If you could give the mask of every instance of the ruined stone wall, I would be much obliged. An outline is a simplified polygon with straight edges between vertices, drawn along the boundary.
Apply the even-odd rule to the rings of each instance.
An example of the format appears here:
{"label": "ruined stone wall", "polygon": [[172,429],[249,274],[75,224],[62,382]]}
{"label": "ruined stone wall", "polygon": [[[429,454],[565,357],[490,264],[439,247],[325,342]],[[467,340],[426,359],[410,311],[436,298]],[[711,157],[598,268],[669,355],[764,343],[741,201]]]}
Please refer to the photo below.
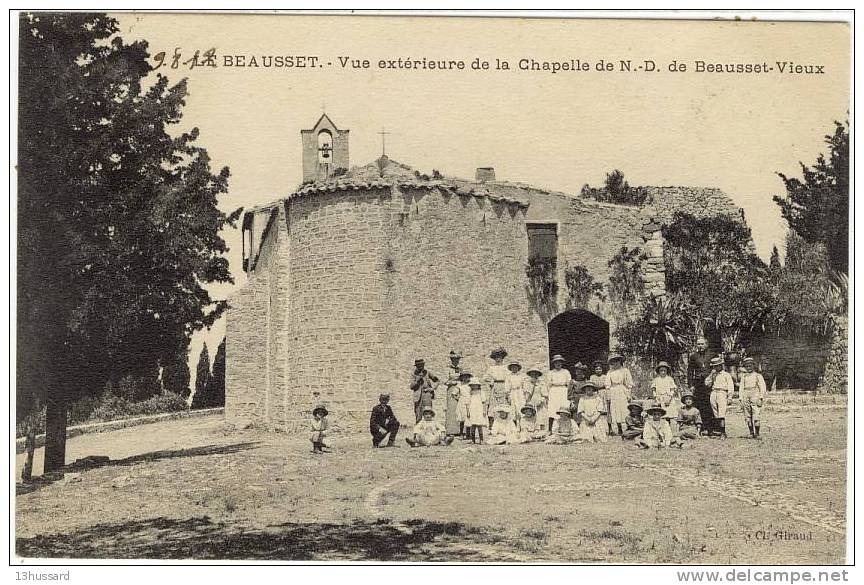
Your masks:
{"label": "ruined stone wall", "polygon": [[693,187],[660,187],[650,186],[645,187],[648,191],[652,207],[657,220],[664,225],[670,223],[675,212],[679,211],[688,213],[697,217],[713,215],[729,215],[740,218],[741,214],[740,210],[722,190],[715,188]]}

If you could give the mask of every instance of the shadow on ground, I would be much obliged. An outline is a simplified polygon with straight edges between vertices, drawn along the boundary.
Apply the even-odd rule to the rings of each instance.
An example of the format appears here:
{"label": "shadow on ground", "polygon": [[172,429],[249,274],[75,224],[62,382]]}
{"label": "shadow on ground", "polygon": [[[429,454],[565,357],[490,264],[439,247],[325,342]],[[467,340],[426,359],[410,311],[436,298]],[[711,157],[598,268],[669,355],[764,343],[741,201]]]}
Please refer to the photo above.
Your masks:
{"label": "shadow on ground", "polygon": [[21,495],[33,492],[63,479],[65,473],[79,473],[102,467],[131,466],[141,463],[147,463],[165,459],[231,454],[257,448],[261,442],[245,442],[226,445],[212,445],[190,448],[171,450],[161,450],[115,460],[106,457],[96,456],[87,456],[65,466],[61,473],[50,473],[35,477],[29,483],[16,483],[16,495]]}
{"label": "shadow on ground", "polygon": [[249,530],[211,521],[209,517],[199,517],[182,520],[161,517],[140,521],[98,525],[77,532],[16,539],[16,551],[19,556],[31,558],[95,558],[106,559],[137,558],[166,559],[323,560],[438,561],[462,562],[495,560],[489,556],[477,551],[449,547],[447,541],[461,541],[477,530],[457,522],[430,522],[419,520],[410,521],[407,526],[397,526],[387,521],[356,521],[346,524],[318,523],[287,523],[269,526],[260,530]]}

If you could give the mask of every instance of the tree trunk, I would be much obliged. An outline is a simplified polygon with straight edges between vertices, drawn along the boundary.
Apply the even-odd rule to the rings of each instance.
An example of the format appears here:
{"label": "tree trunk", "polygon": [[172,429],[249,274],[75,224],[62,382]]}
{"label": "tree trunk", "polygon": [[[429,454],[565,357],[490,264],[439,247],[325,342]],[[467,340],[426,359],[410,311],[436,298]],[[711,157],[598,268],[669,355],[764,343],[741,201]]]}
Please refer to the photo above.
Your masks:
{"label": "tree trunk", "polygon": [[26,454],[26,459],[21,476],[22,482],[30,482],[32,478],[32,473],[34,457],[36,445],[36,434],[37,426],[36,422],[40,412],[38,401],[36,401],[33,410],[27,416],[27,433],[25,442]]}
{"label": "tree trunk", "polygon": [[51,400],[46,403],[46,435],[44,473],[62,470],[65,465],[67,415],[67,405],[65,401]]}

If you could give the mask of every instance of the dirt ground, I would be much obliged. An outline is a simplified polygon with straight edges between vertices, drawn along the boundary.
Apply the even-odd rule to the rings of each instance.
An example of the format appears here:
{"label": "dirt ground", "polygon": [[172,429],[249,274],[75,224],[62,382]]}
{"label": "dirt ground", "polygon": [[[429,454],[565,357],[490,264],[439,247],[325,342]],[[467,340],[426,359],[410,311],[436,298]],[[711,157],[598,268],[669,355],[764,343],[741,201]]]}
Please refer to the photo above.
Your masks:
{"label": "dirt ground", "polygon": [[[108,464],[73,464],[62,479],[16,486],[16,551],[21,557],[322,560],[767,564],[771,563],[824,564],[845,562],[846,409],[766,413],[762,441],[748,440],[740,412],[730,415],[730,440],[702,439],[692,449],[643,452],[613,437],[606,445],[549,446],[538,444],[505,447],[475,446],[458,441],[448,448],[409,449],[400,435],[398,448],[372,450],[366,436],[339,436],[335,453],[313,456],[305,439],[253,430],[230,431],[218,417],[172,421],[70,439],[68,461],[92,455],[110,456]],[[24,459],[19,455],[17,477]]]}

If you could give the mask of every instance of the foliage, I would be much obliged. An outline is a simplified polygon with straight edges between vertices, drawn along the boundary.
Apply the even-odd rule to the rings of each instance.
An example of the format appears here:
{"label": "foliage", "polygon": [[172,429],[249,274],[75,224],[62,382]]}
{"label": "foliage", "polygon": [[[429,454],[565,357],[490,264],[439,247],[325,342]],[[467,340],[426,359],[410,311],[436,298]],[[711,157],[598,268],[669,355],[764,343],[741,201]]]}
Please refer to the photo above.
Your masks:
{"label": "foliage", "polygon": [[565,283],[568,293],[567,304],[568,308],[579,308],[586,309],[591,298],[596,298],[602,302],[605,298],[603,293],[604,287],[602,283],[596,282],[586,267],[578,265],[565,269]]}
{"label": "foliage", "polygon": [[201,403],[206,399],[207,389],[210,384],[211,378],[211,369],[209,352],[205,342],[200,353],[196,368],[196,374],[195,391],[192,398],[192,408],[202,408]]}
{"label": "foliage", "polygon": [[160,394],[162,390],[158,376],[158,370],[155,365],[145,371],[126,375],[114,384],[110,383],[106,386],[113,393],[131,402],[136,402],[144,400],[156,395]]}
{"label": "foliage", "polygon": [[[224,337],[217,350],[212,369],[212,376],[208,370],[206,383],[203,387],[201,393],[197,390],[200,386],[196,379],[196,392],[193,398],[192,408],[208,408],[224,406],[225,402],[225,376],[226,354],[226,342]],[[199,377],[203,369],[202,362],[207,356],[202,351],[201,361],[199,359]]]}
{"label": "foliage", "polygon": [[627,317],[633,317],[636,310],[644,297],[645,290],[642,265],[647,258],[646,254],[638,247],[631,248],[623,247],[607,262],[610,269],[609,290],[609,297],[616,312]]}
{"label": "foliage", "polygon": [[845,315],[848,290],[848,280],[844,273],[832,274],[829,264],[828,254],[825,246],[819,243],[814,244],[806,241],[793,230],[789,230],[786,239],[786,252],[785,265],[774,275],[777,293],[772,315],[772,324],[775,329],[780,330],[826,335],[831,331],[833,324],[832,315]]}
{"label": "foliage", "polygon": [[600,202],[606,202],[618,204],[639,206],[649,202],[649,195],[647,190],[643,187],[631,187],[628,182],[624,179],[624,175],[621,171],[617,169],[606,175],[604,187],[599,189],[593,188],[586,184],[582,189],[581,196],[587,198],[592,198]]}
{"label": "foliage", "polygon": [[185,399],[189,397],[191,393],[190,382],[190,373],[188,363],[188,343],[187,346],[179,350],[176,356],[172,359],[164,363],[162,373],[162,384],[165,391],[172,392],[179,395]]}
{"label": "foliage", "polygon": [[774,201],[780,206],[782,215],[793,229],[809,243],[823,243],[827,250],[831,268],[837,272],[848,273],[849,173],[849,123],[835,122],[834,132],[824,137],[829,149],[828,159],[821,153],[812,168],[800,163],[803,180],[778,173],[786,188],[786,196],[774,196]]}
{"label": "foliage", "polygon": [[686,300],[679,296],[667,295],[659,297],[649,297],[643,301],[637,318],[624,324],[618,328],[616,335],[618,342],[617,350],[623,354],[649,359],[653,365],[664,359],[671,364],[677,363],[681,354],[689,346],[691,339],[692,323],[687,317],[689,312]]}
{"label": "foliage", "polygon": [[[18,239],[17,382],[20,404],[34,404],[35,394],[59,413],[79,397],[101,391],[107,382],[152,371],[154,365],[174,361],[185,349],[191,331],[211,325],[226,308],[226,302],[211,299],[205,284],[231,281],[221,230],[235,223],[240,211],[227,215],[217,208],[217,197],[227,191],[228,168],[212,174],[206,150],[196,144],[199,130],[169,134],[169,127],[180,122],[187,93],[185,80],[171,86],[163,75],[151,76],[146,42],[127,44],[118,36],[117,22],[106,14],[78,13],[23,14],[19,21]],[[62,428],[53,426],[46,449],[46,470],[63,464]],[[59,426],[66,416],[49,416]]]}
{"label": "foliage", "polygon": [[529,294],[540,304],[547,304],[554,300],[558,292],[557,271],[557,262],[555,258],[530,257],[526,266],[526,273],[528,280]]}
{"label": "foliage", "polygon": [[749,227],[733,217],[722,215],[699,217],[677,211],[671,223],[663,228],[667,293],[678,296],[686,302],[681,306],[690,312],[686,317],[695,324],[710,323],[721,332],[725,329],[765,329],[776,297],[768,269],[752,250]]}

